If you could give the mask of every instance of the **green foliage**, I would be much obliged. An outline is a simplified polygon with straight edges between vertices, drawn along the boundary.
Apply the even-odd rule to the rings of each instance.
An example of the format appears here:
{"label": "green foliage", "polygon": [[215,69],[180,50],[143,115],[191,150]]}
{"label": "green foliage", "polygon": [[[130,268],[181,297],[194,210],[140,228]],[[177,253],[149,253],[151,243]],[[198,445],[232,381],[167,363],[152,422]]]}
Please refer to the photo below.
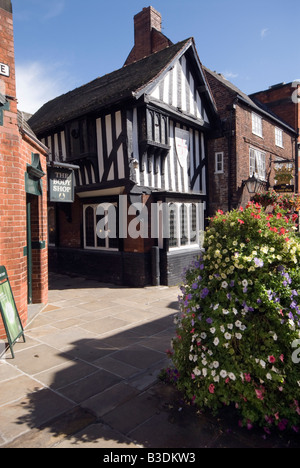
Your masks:
{"label": "green foliage", "polygon": [[241,423],[247,426],[262,425],[267,433],[273,425],[282,430],[290,427],[296,430],[300,420],[300,321],[300,274],[298,269],[300,262],[300,245],[295,234],[295,216],[289,216],[279,207],[270,215],[258,204],[251,203],[244,209],[235,210],[225,214],[219,211],[212,220],[205,234],[204,255],[187,271],[180,298],[181,311],[176,320],[177,324],[176,336],[173,341],[173,361],[176,371],[176,385],[195,405],[212,409],[215,413],[224,405],[234,404],[241,416]]}

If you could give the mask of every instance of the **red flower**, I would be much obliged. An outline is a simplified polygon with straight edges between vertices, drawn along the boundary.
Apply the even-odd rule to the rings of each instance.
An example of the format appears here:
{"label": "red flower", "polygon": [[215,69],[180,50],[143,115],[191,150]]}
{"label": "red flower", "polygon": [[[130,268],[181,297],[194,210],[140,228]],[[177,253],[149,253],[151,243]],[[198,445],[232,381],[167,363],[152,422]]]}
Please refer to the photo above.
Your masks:
{"label": "red flower", "polygon": [[244,221],[240,219],[238,219],[238,221],[240,224],[244,224]]}

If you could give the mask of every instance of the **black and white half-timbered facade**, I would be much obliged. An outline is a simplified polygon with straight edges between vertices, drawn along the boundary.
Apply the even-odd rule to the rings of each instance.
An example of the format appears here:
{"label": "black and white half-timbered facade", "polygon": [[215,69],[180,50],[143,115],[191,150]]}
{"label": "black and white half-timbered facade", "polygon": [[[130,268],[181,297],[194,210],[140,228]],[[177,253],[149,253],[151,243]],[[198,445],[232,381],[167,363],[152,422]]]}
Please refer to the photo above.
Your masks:
{"label": "black and white half-timbered facade", "polygon": [[[75,200],[73,204],[49,203],[49,254],[50,268],[91,276],[102,281],[135,286],[150,284],[176,284],[180,281],[182,272],[199,253],[206,215],[207,193],[207,136],[216,117],[216,110],[192,38],[174,45],[169,45],[114,72],[53,100],[42,107],[30,120],[30,124],[41,141],[50,149],[49,164],[79,166],[75,171]],[[143,9],[144,14],[149,14],[149,9]]]}

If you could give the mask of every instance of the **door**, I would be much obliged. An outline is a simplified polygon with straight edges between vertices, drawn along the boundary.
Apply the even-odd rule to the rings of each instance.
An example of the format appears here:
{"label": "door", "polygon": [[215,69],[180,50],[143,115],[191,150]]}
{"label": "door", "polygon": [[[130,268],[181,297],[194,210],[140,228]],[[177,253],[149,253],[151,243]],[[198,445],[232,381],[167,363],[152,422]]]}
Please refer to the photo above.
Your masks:
{"label": "door", "polygon": [[31,196],[27,194],[26,206],[27,214],[27,272],[28,294],[28,304],[32,304],[32,244],[31,223]]}

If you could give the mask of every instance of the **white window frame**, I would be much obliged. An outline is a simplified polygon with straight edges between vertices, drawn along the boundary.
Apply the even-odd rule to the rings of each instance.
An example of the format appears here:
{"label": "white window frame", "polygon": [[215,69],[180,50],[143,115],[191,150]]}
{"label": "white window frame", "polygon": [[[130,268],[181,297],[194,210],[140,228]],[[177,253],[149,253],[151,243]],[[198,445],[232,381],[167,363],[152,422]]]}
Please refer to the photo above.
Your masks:
{"label": "white window frame", "polygon": [[[200,248],[200,224],[199,203],[193,203],[191,202],[187,203],[169,202],[169,217],[170,215],[170,205],[174,206],[174,229],[175,233],[176,245],[174,246],[169,246],[169,251],[183,249]],[[182,224],[181,209],[183,205],[185,208],[185,212],[187,216],[187,224],[186,222],[187,229],[187,233],[186,233],[188,241],[185,245],[181,245],[181,226]],[[196,236],[195,241],[191,242],[192,229],[191,231],[192,217],[192,206],[195,205],[196,209]]]}
{"label": "white window frame", "polygon": [[282,148],[284,147],[283,144],[283,130],[277,127],[275,127],[275,145]]}
{"label": "white window frame", "polygon": [[249,152],[249,176],[251,177],[253,176],[260,180],[265,181],[266,181],[266,153],[259,150],[255,148],[250,147]]}
{"label": "white window frame", "polygon": [[219,174],[224,173],[224,152],[216,152],[215,155],[215,174]]}
{"label": "white window frame", "polygon": [[262,138],[263,138],[263,121],[262,117],[257,114],[253,112],[252,113],[252,133]]}
{"label": "white window frame", "polygon": [[[97,208],[100,204],[88,204],[83,206],[83,227],[84,245],[84,249],[89,250],[100,250],[119,251],[119,249],[110,247],[109,243],[110,239],[109,236],[105,237],[105,246],[98,246],[97,243],[97,231],[96,233],[97,222],[96,217],[97,213]],[[86,243],[86,211],[88,208],[92,208],[94,216],[93,215],[94,227],[94,246],[87,246]],[[107,216],[107,209],[104,214],[104,216]],[[116,203],[111,203],[115,206],[116,206]]]}

